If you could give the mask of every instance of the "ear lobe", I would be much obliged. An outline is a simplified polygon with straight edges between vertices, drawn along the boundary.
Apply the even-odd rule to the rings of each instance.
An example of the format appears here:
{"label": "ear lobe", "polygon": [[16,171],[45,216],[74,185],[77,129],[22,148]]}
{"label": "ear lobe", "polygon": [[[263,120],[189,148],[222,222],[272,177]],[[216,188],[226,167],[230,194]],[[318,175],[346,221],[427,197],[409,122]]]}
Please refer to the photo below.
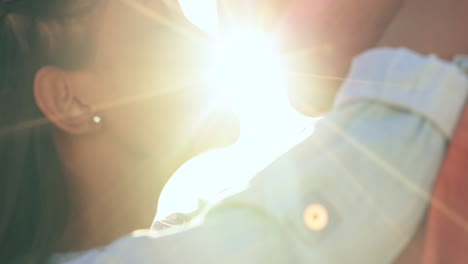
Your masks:
{"label": "ear lobe", "polygon": [[75,94],[73,84],[70,77],[70,73],[58,68],[50,66],[45,66],[39,70],[36,74],[34,82],[34,94],[36,103],[45,116],[57,127],[70,134],[85,134],[91,132],[94,128],[92,121],[92,112],[89,106],[81,101]]}

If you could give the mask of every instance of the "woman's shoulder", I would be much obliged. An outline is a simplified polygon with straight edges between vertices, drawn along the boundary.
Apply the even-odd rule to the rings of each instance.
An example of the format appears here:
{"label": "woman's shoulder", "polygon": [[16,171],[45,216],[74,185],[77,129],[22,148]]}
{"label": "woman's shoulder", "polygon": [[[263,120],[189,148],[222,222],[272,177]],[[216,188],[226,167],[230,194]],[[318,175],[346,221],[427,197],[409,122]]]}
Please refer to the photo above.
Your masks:
{"label": "woman's shoulder", "polygon": [[155,246],[154,241],[157,239],[155,238],[167,232],[163,231],[142,230],[140,231],[135,231],[130,235],[123,237],[104,247],[83,252],[57,254],[53,255],[49,260],[48,264],[113,264],[136,263],[154,263],[158,257],[150,252],[154,252]]}

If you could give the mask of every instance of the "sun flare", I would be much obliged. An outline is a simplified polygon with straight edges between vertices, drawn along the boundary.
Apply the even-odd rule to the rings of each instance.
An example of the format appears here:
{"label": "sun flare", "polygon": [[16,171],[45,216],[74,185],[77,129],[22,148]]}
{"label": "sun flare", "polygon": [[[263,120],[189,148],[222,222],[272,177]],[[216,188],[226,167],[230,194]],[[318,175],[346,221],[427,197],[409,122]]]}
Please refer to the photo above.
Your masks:
{"label": "sun flare", "polygon": [[214,53],[215,57],[213,71],[213,77],[216,81],[214,83],[225,102],[231,106],[241,119],[245,119],[266,112],[278,110],[285,98],[284,87],[284,70],[281,64],[280,58],[272,42],[260,32],[246,29],[237,31],[228,37],[220,40]]}
{"label": "sun flare", "polygon": [[215,33],[218,29],[218,23],[217,0],[179,0],[180,6],[185,15],[190,21],[201,29],[207,32],[211,33]]}
{"label": "sun flare", "polygon": [[157,220],[175,212],[190,212],[197,208],[200,199],[205,200],[215,199],[221,191],[245,185],[253,173],[273,159],[306,125],[312,123],[311,119],[299,115],[288,102],[285,84],[286,69],[276,48],[275,42],[260,30],[244,25],[234,30],[227,36],[223,34],[218,34],[218,16],[216,4],[217,0],[178,0],[187,18],[193,23],[213,36],[211,66],[207,71],[213,93],[218,94],[219,102],[230,106],[240,119],[241,137],[234,146],[219,150],[199,156],[185,164],[170,180],[162,193],[158,210]]}

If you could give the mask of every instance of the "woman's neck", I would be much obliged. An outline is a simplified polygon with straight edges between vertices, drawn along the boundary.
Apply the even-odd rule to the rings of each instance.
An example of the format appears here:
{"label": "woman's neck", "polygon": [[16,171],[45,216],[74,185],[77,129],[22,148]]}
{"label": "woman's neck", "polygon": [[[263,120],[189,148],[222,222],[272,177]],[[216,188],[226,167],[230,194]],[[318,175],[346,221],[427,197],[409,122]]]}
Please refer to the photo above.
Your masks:
{"label": "woman's neck", "polygon": [[161,188],[151,188],[151,183],[143,187],[134,179],[142,176],[140,175],[130,176],[116,178],[114,182],[109,182],[107,188],[99,193],[73,192],[72,209],[69,222],[64,234],[64,240],[61,244],[60,251],[81,251],[104,246],[121,237],[127,235],[135,230],[149,228],[156,211]]}
{"label": "woman's neck", "polygon": [[70,220],[64,234],[63,240],[58,251],[62,252],[81,251],[104,246],[121,237],[127,235],[135,230],[149,228],[155,215],[160,194],[169,177],[188,159],[180,157],[166,155],[152,158],[140,159],[133,159],[115,153],[119,152],[111,146],[96,146],[95,141],[89,149],[86,142],[79,142],[77,146],[59,148],[59,153],[64,162],[65,172],[69,184],[72,209]]}

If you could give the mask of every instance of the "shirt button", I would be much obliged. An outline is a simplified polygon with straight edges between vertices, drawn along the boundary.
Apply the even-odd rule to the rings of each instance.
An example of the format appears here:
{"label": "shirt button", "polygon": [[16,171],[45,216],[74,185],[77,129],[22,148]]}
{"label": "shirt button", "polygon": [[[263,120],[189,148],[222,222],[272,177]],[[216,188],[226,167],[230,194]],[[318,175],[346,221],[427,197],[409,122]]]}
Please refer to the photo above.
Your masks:
{"label": "shirt button", "polygon": [[322,230],[325,229],[328,224],[329,219],[329,215],[327,210],[323,205],[319,204],[312,204],[308,206],[307,206],[303,214],[303,220],[305,225],[309,230],[317,232]]}

